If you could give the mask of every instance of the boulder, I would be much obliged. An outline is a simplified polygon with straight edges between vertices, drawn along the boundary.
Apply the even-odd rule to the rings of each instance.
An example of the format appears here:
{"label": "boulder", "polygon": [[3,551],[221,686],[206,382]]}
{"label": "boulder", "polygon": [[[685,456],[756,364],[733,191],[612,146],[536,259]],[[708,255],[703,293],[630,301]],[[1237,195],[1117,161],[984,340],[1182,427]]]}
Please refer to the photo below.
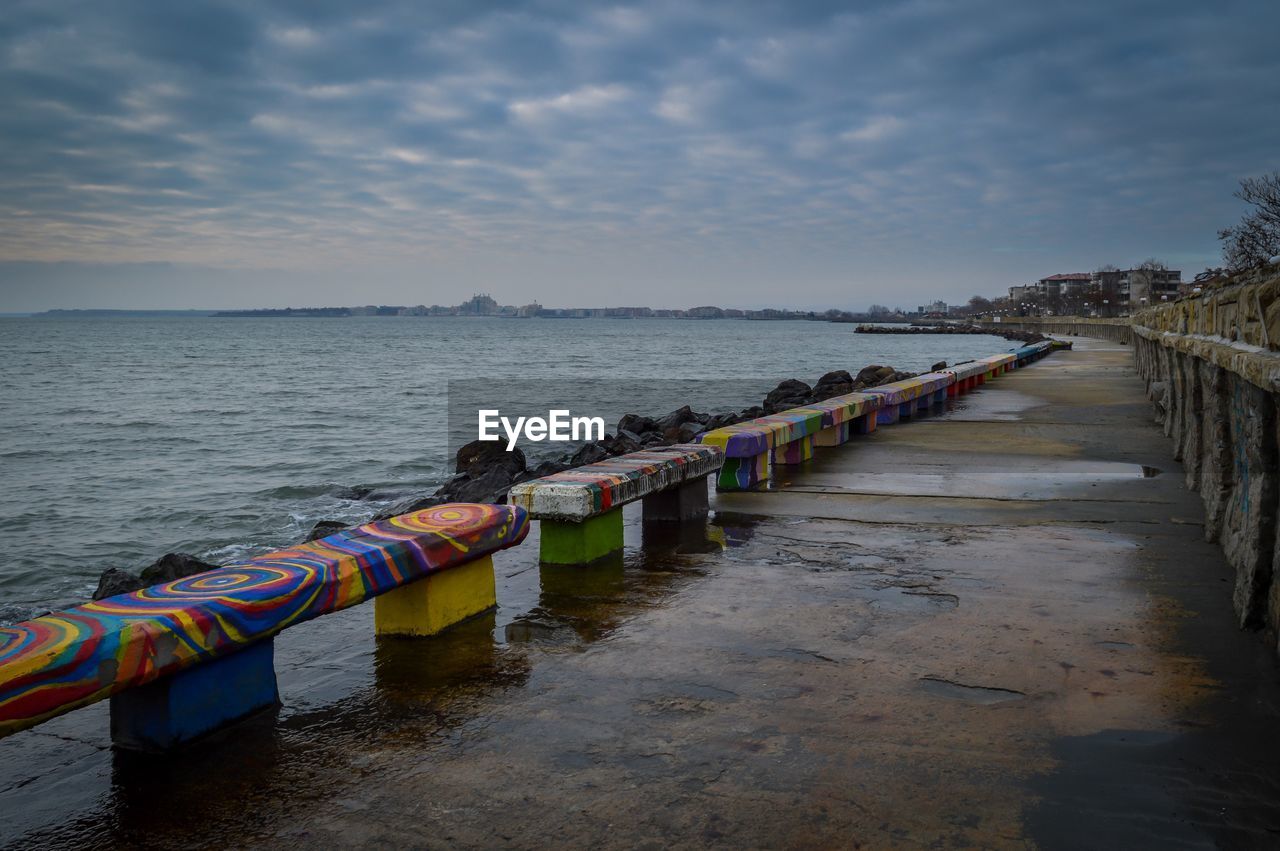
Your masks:
{"label": "boulder", "polygon": [[801,406],[812,401],[812,388],[804,382],[794,379],[788,379],[780,383],[763,399],[763,406],[766,412],[771,414],[787,409]]}
{"label": "boulder", "polygon": [[375,489],[369,486],[355,485],[357,486],[337,486],[331,489],[330,493],[337,498],[354,501],[363,500],[367,498],[373,493]]}
{"label": "boulder", "polygon": [[541,463],[527,471],[525,476],[519,480],[531,480],[546,477],[565,470],[570,469],[569,465],[561,461],[553,460],[548,460]]}
{"label": "boulder", "polygon": [[697,437],[707,430],[702,423],[696,421],[693,421],[682,424],[677,431],[677,442],[682,443],[691,443],[696,442]]}
{"label": "boulder", "polygon": [[304,540],[308,542],[320,539],[344,530],[351,527],[343,521],[331,520],[320,520],[313,527]]}
{"label": "boulder", "polygon": [[638,451],[642,448],[640,441],[622,434],[619,434],[609,441],[607,447],[608,453],[613,456],[619,456]]}
{"label": "boulder", "polygon": [[846,370],[836,370],[824,374],[813,387],[813,396],[819,401],[829,399],[852,392],[854,380]]}
{"label": "boulder", "polygon": [[689,422],[696,422],[699,415],[694,413],[689,405],[685,405],[661,418],[656,423],[657,429],[668,442],[677,442],[679,433],[680,427]]}
{"label": "boulder", "polygon": [[139,577],[120,568],[109,568],[100,575],[98,585],[92,596],[92,600],[99,600],[109,597],[132,592],[147,586]]}
{"label": "boulder", "polygon": [[569,460],[569,467],[578,467],[604,460],[609,457],[609,452],[602,446],[597,443],[587,443],[573,454]]}
{"label": "boulder", "polygon": [[627,412],[619,421],[617,428],[618,432],[630,432],[636,435],[640,435],[658,430],[657,422],[649,417]]}
{"label": "boulder", "polygon": [[456,453],[455,466],[455,473],[477,476],[490,469],[495,468],[506,470],[512,478],[526,469],[526,459],[519,447],[507,452],[505,441],[485,441],[475,440],[462,446]]}
{"label": "boulder", "polygon": [[945,360],[933,364],[930,368],[930,372],[935,372],[944,369],[946,369],[948,365]]}
{"label": "boulder", "polygon": [[741,415],[734,412],[728,412],[711,416],[705,424],[705,430],[710,431],[727,426],[736,424],[742,421]]}
{"label": "boulder", "polygon": [[149,566],[142,570],[139,577],[145,586],[180,579],[220,567],[217,565],[204,562],[187,553],[168,553]]}
{"label": "boulder", "polygon": [[870,365],[860,370],[855,380],[865,386],[870,386],[877,383],[880,371],[884,369],[892,369],[878,365]]}

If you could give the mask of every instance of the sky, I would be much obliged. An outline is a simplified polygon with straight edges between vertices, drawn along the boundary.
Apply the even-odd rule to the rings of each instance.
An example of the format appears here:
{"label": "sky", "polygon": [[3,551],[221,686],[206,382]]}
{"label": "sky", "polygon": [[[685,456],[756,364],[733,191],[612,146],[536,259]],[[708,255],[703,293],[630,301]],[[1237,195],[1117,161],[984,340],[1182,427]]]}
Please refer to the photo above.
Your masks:
{"label": "sky", "polygon": [[64,308],[216,308],[378,304],[454,304],[485,291],[502,303],[583,306],[860,308],[964,300],[1051,274],[1159,258],[1189,277],[1220,259],[1216,233],[1246,211],[1232,194],[1241,178],[1280,169],[1280,4],[1273,0],[1045,3],[933,0],[922,2],[662,2],[616,5],[557,2],[77,2],[5,0],[0,21],[0,312]]}

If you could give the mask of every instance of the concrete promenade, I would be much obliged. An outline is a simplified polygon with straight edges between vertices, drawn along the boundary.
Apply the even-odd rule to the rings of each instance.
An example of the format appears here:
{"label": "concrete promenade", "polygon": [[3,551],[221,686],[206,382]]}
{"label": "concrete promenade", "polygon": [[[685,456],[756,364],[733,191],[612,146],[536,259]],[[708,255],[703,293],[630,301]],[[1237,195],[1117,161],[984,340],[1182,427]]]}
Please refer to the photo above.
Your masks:
{"label": "concrete promenade", "polygon": [[1217,546],[1202,541],[1202,509],[1154,422],[1127,345],[1078,339],[1076,348],[1001,377],[931,416],[856,438],[778,476],[773,491],[713,495],[713,522],[692,540],[658,539],[641,529],[639,504],[627,507],[627,553],[618,563],[596,568],[538,566],[536,537],[497,556],[499,611],[431,641],[373,640],[369,605],[289,630],[276,641],[283,706],[166,761],[108,750],[100,704],[0,742],[0,843],[9,845],[535,847],[1092,847],[1274,847],[1280,840],[1280,670],[1261,637],[1234,629],[1229,570]]}

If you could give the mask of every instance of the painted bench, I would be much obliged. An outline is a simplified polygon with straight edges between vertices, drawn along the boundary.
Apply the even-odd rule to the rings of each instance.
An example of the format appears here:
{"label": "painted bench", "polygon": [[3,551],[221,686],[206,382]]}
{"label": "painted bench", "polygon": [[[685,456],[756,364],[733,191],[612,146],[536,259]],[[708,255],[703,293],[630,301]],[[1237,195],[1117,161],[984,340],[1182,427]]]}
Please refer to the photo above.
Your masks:
{"label": "painted bench", "polygon": [[954,383],[955,377],[951,372],[938,371],[867,389],[860,392],[881,396],[882,401],[877,414],[878,423],[882,425],[896,423],[903,419],[910,419],[919,411],[926,411],[933,405],[945,402],[947,388]]}
{"label": "painted bench", "polygon": [[1017,349],[1013,353],[1015,356],[1015,368],[1020,368],[1038,360],[1048,354],[1052,349],[1052,341],[1042,341]]}
{"label": "painted bench", "polygon": [[622,506],[643,498],[645,522],[681,522],[706,517],[708,510],[706,477],[722,468],[723,454],[716,446],[696,444],[676,444],[623,455],[513,486],[509,494],[509,501],[540,521],[540,559],[549,564],[586,564],[623,548]]}
{"label": "painted bench", "polygon": [[798,464],[810,459],[816,446],[835,446],[846,442],[852,434],[873,432],[876,426],[875,414],[882,402],[881,396],[866,392],[856,392],[707,432],[699,437],[700,442],[719,447],[726,457],[717,480],[717,487],[722,490],[747,490],[767,481],[770,463],[777,465]]}
{"label": "painted bench", "polygon": [[940,371],[952,374],[956,380],[947,388],[947,397],[955,397],[966,394],[977,387],[981,380],[985,380],[985,376],[989,371],[989,366],[985,361],[975,360],[948,367]]}
{"label": "painted bench", "polygon": [[273,663],[273,637],[287,627],[375,598],[375,619],[378,635],[425,636],[496,605],[492,553],[520,543],[529,531],[524,510],[502,505],[448,504],[378,522],[178,580],[89,603],[0,629],[0,737],[109,697],[113,742],[122,748],[168,750],[279,701]]}

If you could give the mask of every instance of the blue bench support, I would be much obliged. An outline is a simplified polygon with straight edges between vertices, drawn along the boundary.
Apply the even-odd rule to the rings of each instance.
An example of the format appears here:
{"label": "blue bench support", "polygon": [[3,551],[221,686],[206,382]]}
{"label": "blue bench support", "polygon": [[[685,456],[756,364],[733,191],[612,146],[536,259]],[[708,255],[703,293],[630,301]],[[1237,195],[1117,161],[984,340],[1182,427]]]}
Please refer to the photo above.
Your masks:
{"label": "blue bench support", "polygon": [[110,725],[113,745],[124,749],[157,752],[169,751],[209,733],[261,711],[280,705],[274,666],[274,640],[267,640],[211,662],[115,695],[110,700]]}

